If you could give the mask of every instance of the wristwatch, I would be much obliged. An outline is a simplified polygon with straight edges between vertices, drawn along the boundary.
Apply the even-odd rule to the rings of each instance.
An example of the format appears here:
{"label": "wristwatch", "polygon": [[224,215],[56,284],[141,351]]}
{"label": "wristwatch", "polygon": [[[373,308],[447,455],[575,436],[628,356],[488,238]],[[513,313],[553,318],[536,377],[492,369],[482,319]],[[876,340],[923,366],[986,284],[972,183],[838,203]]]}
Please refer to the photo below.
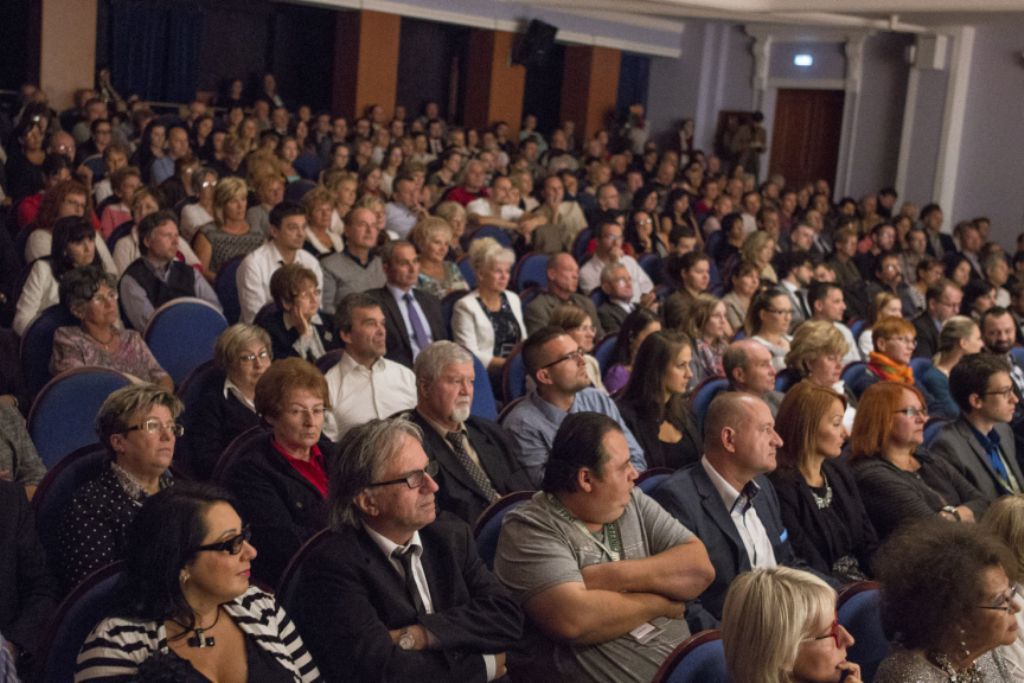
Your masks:
{"label": "wristwatch", "polygon": [[406,651],[413,650],[415,647],[415,638],[410,628],[406,627],[400,631],[398,643],[399,648]]}
{"label": "wristwatch", "polygon": [[947,513],[953,516],[957,522],[961,522],[961,516],[959,512],[955,507],[946,505],[942,509],[942,511]]}

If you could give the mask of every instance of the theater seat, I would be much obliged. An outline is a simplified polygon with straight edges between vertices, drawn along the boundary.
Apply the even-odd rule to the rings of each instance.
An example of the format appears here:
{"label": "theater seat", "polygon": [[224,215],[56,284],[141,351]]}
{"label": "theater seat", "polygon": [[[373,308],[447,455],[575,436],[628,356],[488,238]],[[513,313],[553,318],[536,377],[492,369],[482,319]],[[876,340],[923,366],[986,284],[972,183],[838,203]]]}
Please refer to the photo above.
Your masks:
{"label": "theater seat", "polygon": [[523,255],[515,265],[512,280],[516,292],[521,292],[531,285],[535,285],[545,289],[548,285],[547,266],[549,255],[537,252],[533,252]]}
{"label": "theater seat", "polygon": [[20,345],[20,361],[29,397],[34,397],[52,377],[49,368],[49,364],[52,353],[54,335],[57,328],[79,324],[78,320],[60,304],[45,308],[27,327],[22,337]]}
{"label": "theater seat", "polygon": [[729,679],[720,632],[716,629],[698,632],[679,645],[666,659],[652,679],[652,683],[728,683]]}
{"label": "theater seat", "polygon": [[302,580],[302,565],[306,556],[321,543],[331,533],[330,529],[322,529],[309,538],[300,548],[291,559],[282,574],[276,592],[276,599],[287,611],[292,607],[293,593],[295,586]]}
{"label": "theater seat", "polygon": [[217,338],[228,326],[225,316],[207,301],[193,297],[182,297],[170,301],[157,308],[146,327],[143,337],[161,367],[169,374],[176,385],[180,384],[193,369],[212,359],[214,346]]}
{"label": "theater seat", "polygon": [[66,455],[81,447],[96,442],[95,419],[102,404],[111,393],[132,383],[126,374],[107,368],[88,366],[65,371],[49,382],[39,393],[34,401],[28,416],[28,429],[39,455],[49,470]]}
{"label": "theater seat", "polygon": [[236,279],[236,273],[244,256],[237,256],[223,263],[217,272],[214,282],[214,289],[223,309],[223,314],[230,325],[239,321],[241,311]]}
{"label": "theater seat", "polygon": [[474,368],[474,392],[471,407],[471,415],[493,421],[497,420],[498,415],[497,404],[486,367],[475,354],[470,353]]}
{"label": "theater seat", "polygon": [[616,333],[608,334],[595,344],[593,355],[598,362],[599,367],[602,377],[605,375],[612,364],[612,356],[618,337],[617,331]]}
{"label": "theater seat", "polygon": [[878,582],[865,581],[849,585],[840,592],[837,602],[838,622],[851,633],[856,642],[848,649],[848,659],[861,666],[861,676],[864,681],[872,681],[881,662],[891,652],[891,645],[883,630],[880,611],[880,590]]}
{"label": "theater seat", "polygon": [[74,679],[77,656],[88,635],[99,622],[110,615],[111,607],[115,604],[123,574],[123,564],[118,562],[99,569],[81,582],[61,604],[39,651],[43,664],[43,674],[36,679],[42,683],[66,683]]}
{"label": "theater seat", "polygon": [[526,394],[526,384],[527,372],[522,352],[522,344],[519,344],[511,351],[504,365],[502,375],[502,386],[503,400],[508,403]]}
{"label": "theater seat", "polygon": [[507,494],[496,501],[483,511],[474,526],[474,536],[476,541],[478,553],[487,565],[489,569],[493,569],[494,561],[503,518],[511,510],[531,499],[535,492],[531,491],[518,491]]}
{"label": "theater seat", "polygon": [[665,467],[655,467],[644,471],[639,474],[635,482],[636,486],[646,494],[650,495],[653,491],[675,471],[671,468]]}
{"label": "theater seat", "polygon": [[717,394],[728,389],[728,381],[724,378],[709,378],[702,382],[693,392],[692,407],[699,428],[703,429],[703,421],[712,401]]}

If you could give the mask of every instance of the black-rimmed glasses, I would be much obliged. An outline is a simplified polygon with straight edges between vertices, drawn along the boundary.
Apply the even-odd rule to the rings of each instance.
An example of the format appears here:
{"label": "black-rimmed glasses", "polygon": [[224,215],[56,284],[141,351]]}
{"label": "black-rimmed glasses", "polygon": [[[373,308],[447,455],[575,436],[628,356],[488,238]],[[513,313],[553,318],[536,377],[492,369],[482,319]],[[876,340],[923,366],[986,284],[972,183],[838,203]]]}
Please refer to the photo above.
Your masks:
{"label": "black-rimmed glasses", "polygon": [[195,552],[206,551],[214,551],[227,552],[232,555],[238,555],[241,551],[244,543],[250,542],[251,536],[251,527],[247,525],[242,528],[240,533],[223,541],[199,546],[194,549]]}
{"label": "black-rimmed glasses", "polygon": [[1010,612],[1014,601],[1017,597],[1019,592],[1018,586],[1015,584],[1005,593],[1001,595],[993,605],[978,605],[977,608],[982,609],[994,610]]}
{"label": "black-rimmed glasses", "polygon": [[423,485],[426,476],[435,477],[440,469],[437,461],[430,461],[424,469],[411,472],[399,478],[385,481],[371,483],[366,486],[369,488],[397,484],[405,484],[411,489],[417,489]]}
{"label": "black-rimmed glasses", "polygon": [[585,357],[585,353],[580,347],[578,349],[559,358],[541,367],[540,370],[548,369],[563,362],[571,360],[574,361],[580,361]]}

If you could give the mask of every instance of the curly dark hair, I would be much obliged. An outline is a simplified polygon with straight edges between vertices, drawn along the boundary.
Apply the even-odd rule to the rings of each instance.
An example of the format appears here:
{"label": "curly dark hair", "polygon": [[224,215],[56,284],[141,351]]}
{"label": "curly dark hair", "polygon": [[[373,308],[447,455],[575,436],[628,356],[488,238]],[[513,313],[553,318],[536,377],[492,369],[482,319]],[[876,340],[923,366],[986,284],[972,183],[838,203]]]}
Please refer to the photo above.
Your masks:
{"label": "curly dark hair", "polygon": [[875,563],[876,576],[882,584],[881,603],[882,620],[886,633],[894,637],[906,648],[940,650],[950,642],[959,640],[959,628],[968,628],[974,607],[984,599],[981,577],[983,571],[992,567],[1001,567],[1014,580],[1016,573],[1016,564],[1008,549],[995,537],[975,525],[963,525],[933,517],[906,525],[893,534],[880,550]]}

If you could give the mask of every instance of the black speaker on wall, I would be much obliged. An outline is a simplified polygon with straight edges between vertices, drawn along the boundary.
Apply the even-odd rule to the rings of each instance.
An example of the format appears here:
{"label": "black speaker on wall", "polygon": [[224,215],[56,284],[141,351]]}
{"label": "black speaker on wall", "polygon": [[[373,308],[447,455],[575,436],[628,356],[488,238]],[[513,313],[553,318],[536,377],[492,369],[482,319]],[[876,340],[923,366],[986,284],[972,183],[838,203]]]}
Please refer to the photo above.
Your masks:
{"label": "black speaker on wall", "polygon": [[543,66],[547,63],[558,29],[554,26],[533,18],[529,23],[526,31],[517,44],[512,57],[512,63],[532,67]]}

